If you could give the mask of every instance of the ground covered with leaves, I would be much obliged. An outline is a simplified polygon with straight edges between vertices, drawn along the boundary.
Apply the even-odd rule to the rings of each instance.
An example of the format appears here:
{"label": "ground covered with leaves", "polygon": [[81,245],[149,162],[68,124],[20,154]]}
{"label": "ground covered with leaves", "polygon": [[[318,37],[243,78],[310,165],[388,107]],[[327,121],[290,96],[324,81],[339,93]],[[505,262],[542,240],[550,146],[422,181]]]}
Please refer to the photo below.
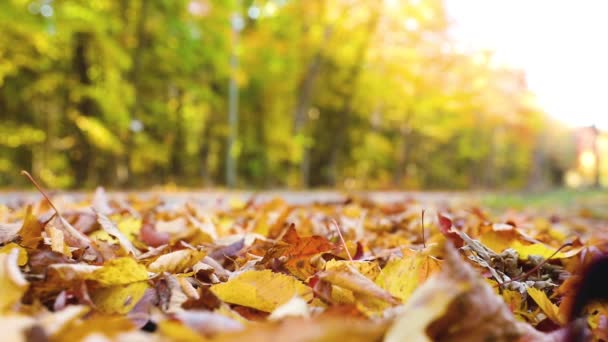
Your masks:
{"label": "ground covered with leaves", "polygon": [[561,216],[506,211],[496,216],[474,206],[423,205],[412,199],[383,204],[356,197],[333,203],[322,202],[293,205],[280,198],[269,201],[196,200],[181,202],[164,201],[162,196],[108,195],[101,189],[83,199],[61,195],[0,205],[0,325],[4,340],[97,341],[190,341],[272,341],[407,341],[525,341],[608,340],[608,305],[601,299],[606,297],[605,254],[608,250],[608,223],[604,220],[576,212]]}

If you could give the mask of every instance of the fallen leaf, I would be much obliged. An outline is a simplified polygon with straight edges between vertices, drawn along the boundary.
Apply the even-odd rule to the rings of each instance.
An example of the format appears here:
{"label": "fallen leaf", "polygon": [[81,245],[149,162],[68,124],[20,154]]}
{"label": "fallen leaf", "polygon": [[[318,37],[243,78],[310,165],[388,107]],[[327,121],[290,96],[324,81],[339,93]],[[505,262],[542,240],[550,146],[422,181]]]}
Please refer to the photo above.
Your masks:
{"label": "fallen leaf", "polygon": [[297,232],[293,223],[288,229],[282,240],[285,244],[278,244],[270,249],[266,254],[261,262],[262,264],[266,264],[272,260],[283,257],[286,258],[284,266],[288,271],[299,279],[304,280],[311,276],[319,270],[311,263],[311,258],[316,255],[332,250],[334,246],[327,238],[319,236],[300,237]]}
{"label": "fallen leaf", "polygon": [[17,237],[19,232],[21,229],[22,224],[16,223],[0,223],[0,244],[9,242],[13,240]]}
{"label": "fallen leaf", "polygon": [[39,243],[42,239],[41,234],[45,224],[40,223],[36,217],[32,213],[32,207],[31,205],[26,208],[26,211],[23,224],[19,232],[19,236],[21,237],[21,245],[28,248],[35,248]]}
{"label": "fallen leaf", "polygon": [[91,292],[91,299],[95,305],[96,309],[106,314],[126,314],[132,309],[143,296],[148,286],[147,281],[141,281],[132,283],[98,288]]}
{"label": "fallen leaf", "polygon": [[164,272],[175,273],[181,273],[190,268],[202,259],[207,254],[203,251],[200,251],[188,249],[183,249],[162,255],[149,265],[148,268],[151,272],[160,273]]}
{"label": "fallen leaf", "polygon": [[[540,243],[525,245],[518,241],[516,241],[510,246],[519,253],[520,259],[526,260],[530,255],[540,256],[546,259],[550,257],[558,250]],[[584,247],[577,247],[565,252],[559,252],[554,255],[551,259],[558,259],[569,258],[579,253]]]}
{"label": "fallen leaf", "polygon": [[18,251],[18,261],[17,259],[18,266],[23,266],[27,264],[28,260],[28,255],[26,250],[22,247],[15,243],[12,243],[12,242],[0,247],[0,254],[9,254],[13,249],[17,249]]}
{"label": "fallen leaf", "polygon": [[121,257],[105,262],[102,267],[94,270],[90,273],[85,274],[85,278],[96,282],[103,286],[125,285],[128,284],[143,281],[148,279],[148,273],[145,267],[137,262],[136,260],[130,257]]}
{"label": "fallen leaf", "polygon": [[541,290],[534,288],[530,287],[526,289],[528,294],[532,298],[547,317],[556,323],[561,324],[566,324],[566,319],[564,315],[560,314],[559,309],[555,304],[551,302],[545,293]]}
{"label": "fallen leaf", "polygon": [[51,250],[58,253],[62,254],[68,258],[73,257],[69,247],[65,244],[63,231],[58,229],[51,225],[47,225],[45,229],[46,229],[48,235],[51,241]]}
{"label": "fallen leaf", "polygon": [[287,302],[283,304],[278,307],[272,312],[268,318],[270,321],[280,320],[286,317],[310,317],[310,311],[307,302],[303,299],[297,296],[294,296]]}
{"label": "fallen leaf", "polygon": [[101,227],[105,232],[114,237],[118,240],[123,249],[132,255],[137,256],[141,253],[135,248],[131,242],[108,217],[101,213],[97,213],[97,219]]}
{"label": "fallen leaf", "polygon": [[271,312],[281,305],[287,302],[296,295],[308,300],[312,299],[312,292],[310,288],[294,278],[283,274],[275,273],[269,270],[258,271],[252,270],[239,274],[231,279],[227,282],[218,284],[211,286],[211,291],[221,300],[228,303],[237,304],[267,312]]}
{"label": "fallen leaf", "polygon": [[413,293],[402,312],[390,328],[385,338],[385,342],[402,341],[431,341],[435,340],[448,341],[461,341],[465,340],[478,341],[490,340],[497,341],[507,341],[533,337],[543,341],[544,336],[530,326],[516,320],[502,299],[495,294],[493,289],[465,262],[450,244],[446,244],[445,257],[441,272],[432,277]]}
{"label": "fallen leaf", "polygon": [[7,253],[0,253],[0,313],[10,310],[16,303],[20,302],[22,297],[28,288],[28,283],[22,274],[18,266],[19,250],[17,249],[12,249]]}
{"label": "fallen leaf", "polygon": [[439,261],[421,252],[406,251],[403,257],[390,260],[382,270],[380,274],[376,280],[376,284],[398,298],[405,303],[414,291],[432,275],[440,269],[440,265]]}

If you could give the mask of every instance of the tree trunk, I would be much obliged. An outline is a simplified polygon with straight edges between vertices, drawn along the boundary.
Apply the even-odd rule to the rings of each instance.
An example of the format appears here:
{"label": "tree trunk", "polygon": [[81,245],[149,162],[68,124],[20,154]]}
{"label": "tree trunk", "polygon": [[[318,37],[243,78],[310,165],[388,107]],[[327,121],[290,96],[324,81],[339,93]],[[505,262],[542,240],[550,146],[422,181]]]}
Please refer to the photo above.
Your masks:
{"label": "tree trunk", "polygon": [[380,9],[381,3],[379,2],[372,8],[372,12],[367,27],[367,34],[364,39],[357,52],[355,62],[344,84],[350,88],[344,100],[343,110],[339,111],[339,121],[341,128],[336,131],[335,140],[333,144],[329,164],[329,181],[332,186],[336,185],[338,174],[337,168],[340,155],[346,142],[346,135],[348,123],[352,112],[353,101],[358,87],[357,82],[361,73],[368,49],[377,27],[380,14]]}
{"label": "tree trunk", "polygon": [[[71,159],[74,166],[76,185],[78,187],[82,187],[93,179],[96,167],[92,157],[95,152],[88,142],[86,137],[80,129],[76,127],[78,133],[80,148],[77,154]],[[79,84],[79,88],[86,88],[90,86],[92,82],[87,73],[89,67],[86,55],[88,47],[89,34],[84,32],[77,32],[74,36],[73,69]],[[80,99],[76,105],[79,115],[93,115],[95,104],[91,98],[85,96]]]}
{"label": "tree trunk", "polygon": [[[306,71],[298,86],[298,96],[294,112],[294,124],[293,128],[294,136],[304,135],[307,119],[307,114],[310,109],[313,97],[314,86],[322,65],[323,56],[323,52],[332,34],[333,28],[331,25],[325,27],[323,39],[319,49],[307,65]],[[305,188],[309,185],[310,179],[310,163],[309,148],[306,146],[302,146],[302,158],[299,169],[300,177],[300,186]]]}

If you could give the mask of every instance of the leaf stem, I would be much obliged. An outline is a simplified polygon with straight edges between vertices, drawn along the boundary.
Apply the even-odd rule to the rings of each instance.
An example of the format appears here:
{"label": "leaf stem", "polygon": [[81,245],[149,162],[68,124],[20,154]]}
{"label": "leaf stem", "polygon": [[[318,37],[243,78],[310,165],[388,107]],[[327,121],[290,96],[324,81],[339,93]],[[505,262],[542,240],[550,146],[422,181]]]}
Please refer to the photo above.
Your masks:
{"label": "leaf stem", "polygon": [[567,242],[558,248],[553,254],[533,268],[525,273],[507,281],[506,281],[496,285],[498,286],[502,286],[509,283],[523,279],[527,278],[529,276],[539,269],[558,253],[563,249],[566,247],[572,246],[572,242]]}
{"label": "leaf stem", "polygon": [[353,261],[353,259],[349,251],[345,241],[342,234],[339,226],[336,220],[335,219],[331,219],[331,223],[333,223],[336,229],[340,239],[345,249],[347,255],[350,261]]}
{"label": "leaf stem", "polygon": [[22,169],[20,173],[30,180],[30,181],[38,190],[54,210],[57,215],[57,216],[61,216],[60,212],[59,211],[52,202],[49,197],[46,193],[45,191],[36,181],[31,175],[30,173]]}

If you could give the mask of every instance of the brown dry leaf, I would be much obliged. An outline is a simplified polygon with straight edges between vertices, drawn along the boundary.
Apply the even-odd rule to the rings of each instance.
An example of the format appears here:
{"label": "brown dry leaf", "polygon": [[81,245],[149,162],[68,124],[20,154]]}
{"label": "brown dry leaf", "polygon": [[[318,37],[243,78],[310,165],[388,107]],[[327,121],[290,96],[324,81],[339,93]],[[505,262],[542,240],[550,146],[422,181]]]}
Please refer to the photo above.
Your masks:
{"label": "brown dry leaf", "polygon": [[282,240],[286,244],[279,244],[271,248],[265,255],[261,263],[266,264],[274,259],[283,257],[286,258],[284,266],[288,271],[299,279],[304,280],[308,278],[318,271],[316,267],[311,262],[311,258],[316,255],[332,250],[334,246],[327,238],[319,236],[300,237],[297,232],[293,223],[287,231]]}
{"label": "brown dry leaf", "polygon": [[0,244],[9,242],[13,240],[17,237],[19,232],[21,229],[22,224],[16,223],[0,223]]}
{"label": "brown dry leaf", "polygon": [[31,205],[27,207],[24,219],[23,224],[19,233],[21,240],[20,244],[27,248],[35,248],[42,239],[41,234],[45,224],[40,223],[37,218],[33,215],[32,211],[32,207]]}

